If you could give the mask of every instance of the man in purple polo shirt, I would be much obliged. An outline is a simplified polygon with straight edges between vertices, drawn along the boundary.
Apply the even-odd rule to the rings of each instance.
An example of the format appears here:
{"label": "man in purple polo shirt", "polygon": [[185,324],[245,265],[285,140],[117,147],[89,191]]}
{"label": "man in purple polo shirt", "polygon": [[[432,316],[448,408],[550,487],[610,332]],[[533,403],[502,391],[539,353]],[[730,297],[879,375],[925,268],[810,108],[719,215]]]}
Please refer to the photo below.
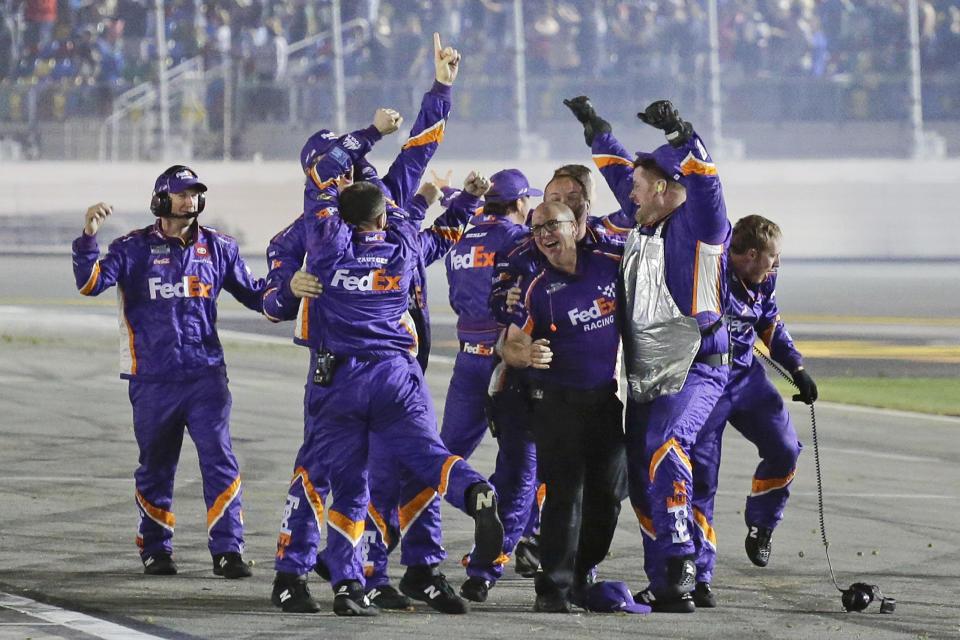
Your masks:
{"label": "man in purple polo shirt", "polygon": [[619,333],[616,317],[616,295],[620,256],[577,243],[577,227],[574,214],[565,204],[548,201],[534,211],[530,229],[548,265],[525,285],[523,322],[509,326],[502,355],[509,366],[519,369],[532,369],[529,379],[539,478],[546,484],[546,496],[541,515],[540,554],[541,571],[536,574],[536,612],[570,612],[571,601],[581,603],[591,569],[606,557],[615,529],[627,477],[621,403],[615,394]]}

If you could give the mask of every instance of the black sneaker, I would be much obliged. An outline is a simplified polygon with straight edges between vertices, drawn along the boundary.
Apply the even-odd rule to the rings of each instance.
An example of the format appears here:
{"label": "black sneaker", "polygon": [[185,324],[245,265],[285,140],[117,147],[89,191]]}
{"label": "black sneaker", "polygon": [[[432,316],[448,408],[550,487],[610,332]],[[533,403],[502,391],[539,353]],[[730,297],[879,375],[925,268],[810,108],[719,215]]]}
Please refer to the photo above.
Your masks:
{"label": "black sneaker", "polygon": [[387,584],[379,587],[374,587],[367,591],[367,596],[370,601],[380,609],[393,610],[406,610],[411,606],[411,602],[408,597],[400,593],[391,585]]}
{"label": "black sneaker", "polygon": [[693,553],[681,556],[669,557],[666,562],[667,568],[667,584],[661,591],[660,597],[675,598],[685,593],[691,592],[695,586],[697,570]]}
{"label": "black sneaker", "polygon": [[706,582],[698,581],[694,589],[691,594],[696,608],[715,608],[717,605],[716,598],[711,589],[710,583]]}
{"label": "black sneaker", "polygon": [[367,617],[379,615],[380,609],[375,605],[371,603],[369,598],[364,592],[362,584],[359,580],[351,580],[347,579],[334,585],[334,596],[333,611],[338,616],[358,616]]}
{"label": "black sneaker", "polygon": [[657,597],[650,589],[646,589],[633,595],[637,603],[644,604],[650,606],[653,612],[676,613],[692,613],[696,611],[696,605],[690,593],[685,593],[679,596],[671,597]]}
{"label": "black sneaker", "polygon": [[489,590],[492,586],[490,580],[474,576],[467,579],[461,586],[460,591],[460,595],[470,601],[481,603],[486,601],[488,596]]}
{"label": "black sneaker", "polygon": [[745,539],[745,546],[746,554],[753,564],[760,567],[764,567],[768,564],[772,549],[771,536],[772,538],[772,530],[767,528],[752,525],[748,525],[748,533]]}
{"label": "black sneaker", "polygon": [[145,575],[176,575],[178,571],[177,567],[170,553],[160,552],[149,555],[142,559]]}
{"label": "black sneaker", "polygon": [[524,537],[519,540],[514,550],[513,556],[515,561],[515,572],[522,577],[530,578],[534,577],[539,567],[539,538],[536,534],[528,537]]}
{"label": "black sneaker", "polygon": [[227,579],[234,579],[250,577],[252,573],[249,567],[239,552],[226,552],[213,555],[213,573],[217,576],[222,576]]}
{"label": "black sneaker", "polygon": [[475,520],[475,545],[473,555],[474,562],[480,565],[491,565],[500,556],[503,544],[504,529],[498,514],[498,503],[496,493],[492,486],[485,482],[477,482],[468,489],[466,499],[466,512]]}
{"label": "black sneaker", "polygon": [[534,605],[534,612],[555,613],[571,613],[571,604],[568,599],[555,592],[547,594],[537,594]]}
{"label": "black sneaker", "polygon": [[418,566],[409,566],[399,584],[400,591],[411,598],[425,602],[434,609],[443,613],[454,614],[463,614],[469,612],[469,605],[455,593],[443,574],[436,566],[420,565]]}
{"label": "black sneaker", "polygon": [[320,554],[318,553],[314,570],[320,578],[327,582],[331,581],[331,574],[329,568],[325,562]]}
{"label": "black sneaker", "polygon": [[297,613],[315,613],[320,611],[320,607],[312,597],[307,585],[307,576],[283,572],[277,572],[274,580],[271,601],[275,606],[281,607],[284,612]]}

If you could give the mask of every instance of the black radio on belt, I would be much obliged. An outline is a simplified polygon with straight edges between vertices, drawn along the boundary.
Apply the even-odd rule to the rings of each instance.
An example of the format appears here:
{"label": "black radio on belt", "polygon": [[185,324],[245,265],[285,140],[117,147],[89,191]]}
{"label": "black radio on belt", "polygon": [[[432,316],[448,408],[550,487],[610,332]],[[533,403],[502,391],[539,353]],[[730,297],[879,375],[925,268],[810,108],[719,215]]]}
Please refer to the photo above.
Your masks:
{"label": "black radio on belt", "polygon": [[317,354],[317,360],[313,378],[315,384],[326,387],[331,385],[336,367],[336,360],[335,355],[327,351],[319,351]]}

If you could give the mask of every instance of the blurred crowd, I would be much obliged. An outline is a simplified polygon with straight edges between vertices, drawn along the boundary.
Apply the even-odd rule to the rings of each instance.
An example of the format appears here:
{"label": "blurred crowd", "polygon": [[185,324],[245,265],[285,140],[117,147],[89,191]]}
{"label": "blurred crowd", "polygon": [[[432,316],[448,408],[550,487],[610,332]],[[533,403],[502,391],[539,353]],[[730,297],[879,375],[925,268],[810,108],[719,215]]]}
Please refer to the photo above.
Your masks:
{"label": "blurred crowd", "polygon": [[[720,54],[726,78],[834,77],[904,74],[908,67],[907,0],[719,0]],[[529,0],[522,5],[528,77],[600,78],[703,75],[708,52],[707,0]],[[151,78],[156,52],[156,15],[152,0],[0,0],[0,83],[97,87],[93,108],[108,111],[111,95]],[[164,12],[169,60],[174,64],[200,55],[209,69],[230,60],[242,81],[253,83],[324,82],[331,76],[330,4],[329,0],[165,0]],[[468,54],[472,78],[501,78],[511,66],[514,48],[513,0],[345,0],[340,3],[347,50],[344,67],[348,76],[374,79],[413,80],[430,73],[430,32],[439,31],[445,40]],[[920,43],[924,73],[955,73],[960,67],[960,0],[920,0]]]}

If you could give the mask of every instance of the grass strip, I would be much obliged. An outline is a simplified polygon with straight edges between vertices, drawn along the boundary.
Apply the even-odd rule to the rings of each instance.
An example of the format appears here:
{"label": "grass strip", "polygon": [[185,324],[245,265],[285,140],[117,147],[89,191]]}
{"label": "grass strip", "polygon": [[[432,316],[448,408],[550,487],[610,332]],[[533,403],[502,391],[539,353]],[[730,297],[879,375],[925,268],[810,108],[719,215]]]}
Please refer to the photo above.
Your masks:
{"label": "grass strip", "polygon": [[[825,377],[816,379],[820,400],[833,402],[943,415],[960,416],[960,378],[905,378]],[[789,399],[796,390],[787,381],[773,380],[778,389]]]}

